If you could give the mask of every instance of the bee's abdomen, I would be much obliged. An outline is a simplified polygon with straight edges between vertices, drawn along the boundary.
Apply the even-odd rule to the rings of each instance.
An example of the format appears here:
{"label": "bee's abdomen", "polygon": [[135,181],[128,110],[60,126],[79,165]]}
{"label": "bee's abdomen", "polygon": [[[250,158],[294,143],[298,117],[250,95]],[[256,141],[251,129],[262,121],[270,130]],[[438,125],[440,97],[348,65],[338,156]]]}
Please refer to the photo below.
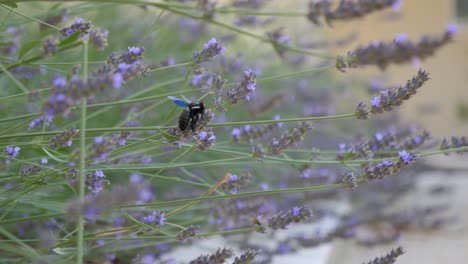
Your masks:
{"label": "bee's abdomen", "polygon": [[179,117],[178,124],[178,126],[181,131],[185,131],[187,128],[189,124],[190,118],[190,111],[188,109],[184,109],[181,113]]}

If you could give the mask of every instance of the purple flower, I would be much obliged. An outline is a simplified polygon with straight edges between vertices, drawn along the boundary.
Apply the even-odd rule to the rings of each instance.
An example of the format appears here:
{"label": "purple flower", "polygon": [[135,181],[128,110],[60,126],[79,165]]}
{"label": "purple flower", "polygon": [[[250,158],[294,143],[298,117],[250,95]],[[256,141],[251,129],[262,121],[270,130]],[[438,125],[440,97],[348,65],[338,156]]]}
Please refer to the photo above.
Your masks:
{"label": "purple flower", "polygon": [[452,35],[453,35],[457,34],[459,30],[458,25],[454,23],[449,23],[451,24],[448,24],[446,28],[446,32]]}
{"label": "purple flower", "polygon": [[104,178],[105,176],[102,170],[95,170],[95,174],[97,178]]}
{"label": "purple flower", "polygon": [[403,42],[404,42],[408,41],[408,37],[406,33],[401,33],[397,34],[394,40],[394,41],[398,43]]}
{"label": "purple flower", "polygon": [[154,255],[152,254],[146,254],[142,256],[141,261],[142,264],[151,264],[155,263],[156,259]]}
{"label": "purple flower", "polygon": [[60,76],[56,77],[53,81],[53,86],[56,87],[65,87],[67,83],[67,81],[65,77]]}
{"label": "purple flower", "polygon": [[46,158],[42,158],[40,163],[43,164],[47,164],[48,163],[48,159]]}
{"label": "purple flower", "polygon": [[415,155],[411,153],[409,153],[404,150],[399,152],[399,156],[400,160],[404,162],[406,164],[408,164],[414,161],[415,159]]}
{"label": "purple flower", "polygon": [[106,179],[105,181],[105,176],[102,170],[95,170],[95,172],[93,173],[87,173],[86,176],[85,183],[89,191],[94,195],[98,193],[103,190],[103,185],[109,183]]}
{"label": "purple flower", "polygon": [[84,215],[86,219],[92,223],[95,223],[98,216],[99,216],[100,212],[98,208],[96,206],[90,205],[91,206],[87,206],[85,209]]}
{"label": "purple flower", "polygon": [[232,184],[232,182],[236,182],[238,180],[238,176],[234,174],[231,174],[229,178],[229,180]]}
{"label": "purple flower", "polygon": [[[30,129],[32,129],[42,124],[43,124],[44,116],[40,116],[31,121],[28,127]],[[53,116],[46,115],[46,121],[45,126],[49,126],[52,120],[53,120]]]}
{"label": "purple flower", "polygon": [[248,101],[249,101],[251,96],[255,90],[256,88],[256,76],[254,72],[251,69],[244,71],[244,75],[241,84],[227,91],[225,100],[232,104],[235,104],[244,99]]}
{"label": "purple flower", "polygon": [[83,35],[84,34],[88,34],[90,30],[91,26],[91,24],[89,23],[85,23],[83,19],[79,17],[75,17],[75,23],[74,23],[68,27],[66,27],[60,30],[61,34],[65,37],[67,37],[75,33],[75,32],[79,32]]}
{"label": "purple flower", "polygon": [[378,141],[382,141],[384,139],[384,135],[381,133],[376,133],[375,135],[375,139]]}
{"label": "purple flower", "polygon": [[10,158],[14,158],[18,155],[21,148],[17,146],[7,146],[4,152],[5,152],[6,155]]}
{"label": "purple flower", "polygon": [[242,131],[238,128],[234,128],[231,133],[232,137],[235,138],[240,138],[241,132]]}
{"label": "purple flower", "polygon": [[123,75],[120,73],[118,72],[114,74],[112,78],[112,84],[114,88],[119,89],[122,85],[124,81]]}
{"label": "purple flower", "polygon": [[[280,115],[275,115],[273,119],[276,120],[280,120],[281,119]],[[277,127],[280,128],[284,127],[283,126],[283,123],[281,122],[279,123],[277,123]]]}
{"label": "purple flower", "polygon": [[143,219],[142,221],[147,224],[156,224],[160,226],[163,226],[165,223],[166,218],[165,217],[165,212],[159,212],[153,211],[150,215],[143,217]]}
{"label": "purple flower", "polygon": [[203,62],[209,61],[213,59],[219,54],[223,55],[224,53],[224,47],[220,45],[220,44],[215,38],[211,38],[204,46],[204,49],[200,52],[194,52],[192,56],[195,64],[199,64]]}
{"label": "purple flower", "polygon": [[141,183],[144,181],[144,177],[140,174],[134,173],[130,175],[130,181],[132,184],[136,184]]}
{"label": "purple flower", "polygon": [[131,46],[133,47],[128,47],[128,51],[134,55],[138,55],[141,51],[141,48],[137,47],[135,47]]}
{"label": "purple flower", "polygon": [[382,165],[388,167],[393,166],[393,162],[388,160],[384,160],[382,163]]}
{"label": "purple flower", "polygon": [[301,208],[296,206],[295,205],[292,209],[292,215],[293,217],[297,217],[299,215]]}
{"label": "purple flower", "polygon": [[380,96],[374,96],[371,100],[371,106],[374,107],[378,107],[381,101],[381,100]]}
{"label": "purple flower", "polygon": [[392,5],[392,9],[396,12],[400,12],[401,11],[402,1],[400,0],[396,0]]}
{"label": "purple flower", "polygon": [[75,17],[75,24],[82,24],[84,22],[83,18],[79,17]]}
{"label": "purple flower", "polygon": [[117,67],[118,68],[120,72],[125,72],[133,66],[130,64],[128,64],[124,62],[121,63],[119,63]]}
{"label": "purple flower", "polygon": [[198,136],[200,140],[206,140],[208,136],[208,133],[204,131],[203,131],[199,133]]}

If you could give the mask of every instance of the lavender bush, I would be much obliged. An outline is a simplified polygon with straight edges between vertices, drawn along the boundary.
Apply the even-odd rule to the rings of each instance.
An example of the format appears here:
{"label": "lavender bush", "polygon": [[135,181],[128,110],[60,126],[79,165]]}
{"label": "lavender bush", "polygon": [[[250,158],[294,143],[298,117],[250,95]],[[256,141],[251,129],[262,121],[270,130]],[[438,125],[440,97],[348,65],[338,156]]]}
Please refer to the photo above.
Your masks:
{"label": "lavender bush", "polygon": [[[376,67],[384,71],[391,65],[407,64],[415,60],[430,60],[440,47],[450,44],[456,36],[456,27],[450,24],[436,36],[425,35],[415,43],[401,36],[390,42],[356,43],[357,48],[345,54],[331,55],[328,50],[316,51],[289,36],[286,18],[300,21],[313,30],[342,23],[349,23],[375,12],[395,12],[401,4],[400,0],[313,1],[300,12],[264,9],[268,1],[255,0],[205,1],[62,1],[56,2],[0,0],[1,25],[0,58],[0,149],[0,263],[186,263],[167,254],[174,250],[220,235],[228,242],[209,254],[202,252],[189,263],[270,263],[276,254],[288,254],[303,248],[313,248],[339,239],[366,246],[388,244],[388,254],[368,263],[393,263],[404,251],[401,247],[391,250],[391,244],[407,230],[430,230],[441,227],[446,221],[446,204],[419,206],[402,203],[403,197],[417,188],[415,172],[426,156],[468,152],[467,137],[434,138],[423,128],[398,121],[398,107],[411,101],[431,78],[431,73],[421,69],[408,73],[408,80],[401,80],[401,86],[361,95],[362,99],[338,102],[341,75],[366,67]],[[173,103],[175,97],[191,102],[203,102],[206,109],[188,130],[177,126],[182,110]],[[311,233],[291,233],[273,248],[257,242],[273,237],[280,230],[303,225],[310,226]],[[321,42],[320,36],[309,36],[309,41]],[[326,228],[323,221],[332,221],[334,225]]]}

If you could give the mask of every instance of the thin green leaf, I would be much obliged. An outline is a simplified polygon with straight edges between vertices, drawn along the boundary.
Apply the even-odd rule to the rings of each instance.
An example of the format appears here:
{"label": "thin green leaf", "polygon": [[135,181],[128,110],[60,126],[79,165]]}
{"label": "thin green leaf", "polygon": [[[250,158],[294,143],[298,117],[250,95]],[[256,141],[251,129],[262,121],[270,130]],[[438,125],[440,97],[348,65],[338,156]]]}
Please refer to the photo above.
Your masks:
{"label": "thin green leaf", "polygon": [[14,1],[8,0],[0,0],[0,4],[3,4],[12,8],[16,8],[18,7],[16,3]]}
{"label": "thin green leaf", "polygon": [[74,33],[60,42],[58,45],[58,47],[62,47],[75,42],[79,39],[81,33],[80,32],[76,32]]}
{"label": "thin green leaf", "polygon": [[163,137],[164,137],[169,140],[173,140],[176,141],[181,139],[179,137],[168,134],[168,133],[161,129],[159,129],[159,130]]}
{"label": "thin green leaf", "polygon": [[18,55],[20,59],[24,57],[28,52],[35,48],[40,46],[42,43],[42,41],[30,41],[32,42],[27,42],[22,44],[20,49]]}
{"label": "thin green leaf", "polygon": [[54,155],[44,147],[42,147],[42,149],[46,154],[47,156],[56,161],[62,163],[66,163],[69,161],[65,160],[59,158]]}

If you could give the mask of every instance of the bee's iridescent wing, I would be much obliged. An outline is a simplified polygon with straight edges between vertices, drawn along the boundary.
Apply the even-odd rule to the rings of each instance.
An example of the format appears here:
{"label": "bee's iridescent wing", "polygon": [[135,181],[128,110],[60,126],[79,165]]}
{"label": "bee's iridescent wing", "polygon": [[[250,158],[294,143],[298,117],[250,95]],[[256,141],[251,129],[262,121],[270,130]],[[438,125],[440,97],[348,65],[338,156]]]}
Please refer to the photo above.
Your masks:
{"label": "bee's iridescent wing", "polygon": [[176,105],[180,107],[185,108],[190,104],[184,100],[181,99],[173,96],[168,96],[169,99],[173,101]]}

